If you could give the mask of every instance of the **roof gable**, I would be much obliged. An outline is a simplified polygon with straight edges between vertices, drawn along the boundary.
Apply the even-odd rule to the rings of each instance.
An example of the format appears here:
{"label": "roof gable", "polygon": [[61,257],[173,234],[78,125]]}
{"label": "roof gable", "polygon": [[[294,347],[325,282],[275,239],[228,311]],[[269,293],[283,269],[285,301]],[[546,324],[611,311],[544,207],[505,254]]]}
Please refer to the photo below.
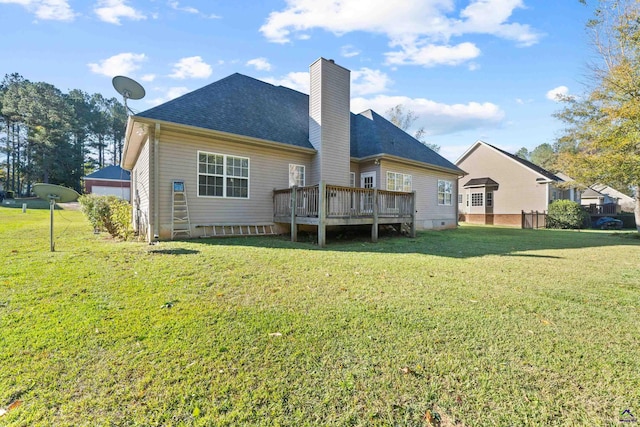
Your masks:
{"label": "roof gable", "polygon": [[521,158],[485,142],[478,139],[454,164],[459,165],[462,161],[470,156],[478,147],[482,146],[487,147],[505,156],[511,160],[530,170],[546,179],[557,182],[564,182],[563,179],[543,168],[527,160]]}
{"label": "roof gable", "polygon": [[279,142],[305,148],[313,148],[309,141],[308,122],[308,95],[280,86],[276,86],[236,73],[227,77],[170,101],[138,114],[139,117],[143,117],[267,140]]}
{"label": "roof gable", "polygon": [[[133,117],[145,118],[218,131],[314,149],[309,140],[309,95],[281,86],[277,86],[240,74],[236,73],[211,84],[138,114]],[[351,114],[350,149],[351,157],[362,158],[369,156],[386,154],[450,170],[454,173],[465,174],[462,170],[372,110],[359,114]]]}
{"label": "roof gable", "polygon": [[375,155],[388,154],[417,161],[452,170],[460,174],[464,173],[461,169],[389,121],[371,109],[362,113],[351,115],[351,157],[362,158]]}

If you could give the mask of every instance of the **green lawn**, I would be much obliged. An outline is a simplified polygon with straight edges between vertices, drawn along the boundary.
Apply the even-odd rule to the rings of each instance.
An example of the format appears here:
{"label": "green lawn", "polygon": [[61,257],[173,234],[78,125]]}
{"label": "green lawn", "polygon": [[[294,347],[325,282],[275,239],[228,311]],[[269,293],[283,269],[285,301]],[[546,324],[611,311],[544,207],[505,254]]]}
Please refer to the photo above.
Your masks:
{"label": "green lawn", "polygon": [[419,233],[417,238],[384,238],[379,242],[331,240],[323,251],[310,243],[292,243],[283,238],[208,239],[166,242],[151,246],[138,242],[116,242],[94,232],[78,211],[55,211],[56,252],[49,252],[48,210],[0,208],[0,409],[0,425],[17,426],[131,426],[292,425],[426,426],[425,412],[439,413],[445,425],[618,425],[625,408],[640,417],[640,240],[628,233],[528,230],[466,226],[455,230]]}

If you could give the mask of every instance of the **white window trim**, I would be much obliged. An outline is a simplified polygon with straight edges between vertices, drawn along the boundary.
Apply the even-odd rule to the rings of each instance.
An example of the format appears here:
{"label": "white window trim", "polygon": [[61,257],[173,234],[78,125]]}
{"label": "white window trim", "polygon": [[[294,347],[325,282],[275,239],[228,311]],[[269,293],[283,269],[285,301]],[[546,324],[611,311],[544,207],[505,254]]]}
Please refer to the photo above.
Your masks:
{"label": "white window trim", "polygon": [[[210,152],[198,150],[197,152],[196,165],[197,163],[196,171],[196,175],[197,197],[223,199],[221,198],[240,200],[250,200],[250,172],[251,168],[250,163],[250,158],[236,155],[228,155],[220,153]],[[200,182],[199,178],[201,175],[212,176],[221,176],[223,179],[223,196],[200,195]],[[199,169],[200,165],[200,154],[223,156],[223,174],[221,175],[208,174],[200,173]],[[227,196],[227,178],[246,179],[247,181],[247,197],[237,197]],[[239,177],[227,174],[227,159],[228,157],[247,160],[247,177]]]}
{"label": "white window trim", "polygon": [[[437,200],[439,206],[453,206],[453,200],[454,190],[453,181],[447,180],[439,179],[437,185]],[[440,183],[444,183],[444,191],[440,192]],[[446,191],[446,186],[447,182],[451,188],[449,192]],[[443,194],[442,203],[440,201],[440,194]],[[447,195],[449,195],[449,199],[447,203]]]}
{"label": "white window trim", "polygon": [[306,169],[305,165],[295,164],[289,164],[289,187],[293,187],[295,184],[292,185],[291,181],[292,175],[291,177],[292,167],[299,168],[303,169],[302,170],[301,177],[302,175],[302,185],[298,185],[298,187],[302,187],[306,186]]}
{"label": "white window trim", "polygon": [[[484,194],[483,192],[480,192],[476,193],[471,193],[471,206],[474,207],[483,207],[484,205]],[[480,197],[476,197],[476,201],[478,198],[480,202],[478,205],[474,200],[474,196],[478,196]]]}
{"label": "white window trim", "polygon": [[355,172],[350,172],[350,187],[355,188],[356,186],[355,176],[356,176]]}
{"label": "white window trim", "polygon": [[[398,172],[388,171],[386,173],[386,187],[387,191],[408,192],[412,191],[412,174],[406,174]],[[389,188],[390,180],[390,175],[395,175],[396,188],[392,189]],[[409,178],[409,183],[408,190],[405,186],[405,182],[406,178]],[[397,189],[398,187],[397,182],[398,184],[398,178],[400,178],[401,188],[403,189]]]}

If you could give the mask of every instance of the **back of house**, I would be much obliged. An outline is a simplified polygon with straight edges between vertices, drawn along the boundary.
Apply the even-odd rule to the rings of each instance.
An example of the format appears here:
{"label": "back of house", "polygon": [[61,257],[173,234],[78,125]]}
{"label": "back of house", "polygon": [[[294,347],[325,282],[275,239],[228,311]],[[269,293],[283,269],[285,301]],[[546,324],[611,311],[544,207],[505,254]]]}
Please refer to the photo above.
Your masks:
{"label": "back of house", "polygon": [[[150,240],[171,238],[175,223],[177,202],[188,205],[188,236],[204,236],[207,224],[267,225],[274,231],[288,231],[288,224],[274,223],[274,190],[324,184],[352,188],[360,187],[415,193],[415,225],[418,229],[455,227],[457,223],[457,179],[465,172],[371,110],[356,115],[350,112],[350,71],[321,57],[310,66],[310,96],[282,86],[276,86],[239,74],[234,74],[168,102],[129,118],[122,164],[131,172],[131,189],[135,228]],[[180,199],[176,199],[176,188],[180,190]]]}

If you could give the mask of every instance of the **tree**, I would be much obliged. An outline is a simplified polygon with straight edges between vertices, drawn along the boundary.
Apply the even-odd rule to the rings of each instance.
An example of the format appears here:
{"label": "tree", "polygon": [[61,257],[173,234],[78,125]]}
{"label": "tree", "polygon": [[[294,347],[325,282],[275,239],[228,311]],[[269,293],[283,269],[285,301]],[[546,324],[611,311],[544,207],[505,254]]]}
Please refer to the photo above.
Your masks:
{"label": "tree", "polygon": [[550,171],[557,172],[556,164],[557,154],[552,145],[547,143],[543,143],[535,148],[530,154],[529,160],[533,163],[541,167]]}
{"label": "tree", "polygon": [[593,19],[586,23],[592,37],[591,41],[600,61],[592,66],[592,86],[583,97],[564,97],[565,107],[555,115],[567,125],[558,141],[560,149],[559,163],[568,174],[586,184],[601,183],[610,185],[621,184],[633,187],[635,194],[635,217],[637,229],[640,234],[640,143],[640,56],[640,3],[635,0],[599,0]]}
{"label": "tree", "polygon": [[525,160],[530,160],[530,154],[527,148],[525,147],[521,147],[515,154],[516,156]]}
{"label": "tree", "polygon": [[[385,115],[389,121],[404,131],[407,132],[418,118],[415,112],[411,110],[405,110],[403,104],[399,104],[387,110]],[[439,145],[427,142],[423,139],[426,133],[424,127],[420,127],[413,135],[415,139],[416,139],[435,152],[439,152],[440,148]]]}

